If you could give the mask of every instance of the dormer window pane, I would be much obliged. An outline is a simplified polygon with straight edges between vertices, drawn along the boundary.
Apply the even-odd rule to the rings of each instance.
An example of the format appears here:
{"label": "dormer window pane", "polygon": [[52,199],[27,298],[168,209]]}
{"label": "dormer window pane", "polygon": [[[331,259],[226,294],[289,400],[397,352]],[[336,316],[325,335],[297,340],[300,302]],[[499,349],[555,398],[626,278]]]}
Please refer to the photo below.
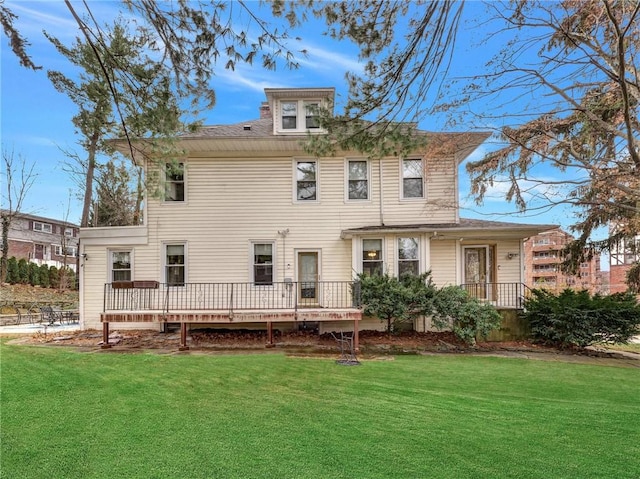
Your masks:
{"label": "dormer window pane", "polygon": [[305,120],[305,127],[308,129],[315,129],[319,128],[318,114],[318,110],[319,106],[318,103],[305,103],[305,111],[306,115]]}
{"label": "dormer window pane", "polygon": [[297,102],[281,102],[282,122],[282,129],[297,129]]}

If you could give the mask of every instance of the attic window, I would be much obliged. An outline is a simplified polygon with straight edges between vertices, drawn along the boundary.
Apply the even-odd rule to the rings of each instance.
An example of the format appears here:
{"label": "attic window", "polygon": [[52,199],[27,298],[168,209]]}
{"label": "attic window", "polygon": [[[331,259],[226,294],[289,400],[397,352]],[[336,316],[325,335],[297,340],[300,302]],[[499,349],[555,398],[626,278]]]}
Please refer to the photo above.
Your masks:
{"label": "attic window", "polygon": [[251,125],[244,125],[243,128],[244,131],[250,131],[251,129]]}
{"label": "attic window", "polygon": [[318,116],[321,103],[319,100],[284,100],[279,102],[279,116],[277,119],[277,124],[278,130],[282,132],[301,133],[309,131],[321,131]]}

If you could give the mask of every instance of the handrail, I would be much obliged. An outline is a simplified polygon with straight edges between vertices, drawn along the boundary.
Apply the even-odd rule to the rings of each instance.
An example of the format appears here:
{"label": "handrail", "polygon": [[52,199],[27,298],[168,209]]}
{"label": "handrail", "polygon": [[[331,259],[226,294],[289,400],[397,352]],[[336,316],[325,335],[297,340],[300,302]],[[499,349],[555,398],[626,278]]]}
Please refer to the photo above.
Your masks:
{"label": "handrail", "polygon": [[467,291],[473,297],[499,307],[519,309],[523,309],[524,299],[529,295],[531,290],[526,284],[517,282],[511,283],[496,283],[492,282],[482,283],[469,283],[461,284],[460,287]]}
{"label": "handrail", "polygon": [[165,315],[171,311],[199,310],[227,311],[232,315],[235,310],[295,310],[311,307],[341,309],[356,309],[361,306],[359,292],[353,281],[288,282],[263,284],[247,283],[187,283],[176,285],[156,283],[154,287],[136,287],[135,282],[113,284],[107,282],[104,287],[103,312],[112,311],[162,311]]}

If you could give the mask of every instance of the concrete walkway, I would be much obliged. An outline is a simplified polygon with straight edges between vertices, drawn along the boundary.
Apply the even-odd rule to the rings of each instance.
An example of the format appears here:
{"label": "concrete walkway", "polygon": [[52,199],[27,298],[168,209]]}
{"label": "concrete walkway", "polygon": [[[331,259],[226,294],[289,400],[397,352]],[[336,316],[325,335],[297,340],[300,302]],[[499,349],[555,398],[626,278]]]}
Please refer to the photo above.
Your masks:
{"label": "concrete walkway", "polygon": [[53,325],[41,324],[36,323],[34,324],[27,323],[27,324],[0,326],[0,335],[9,334],[14,334],[18,335],[42,333],[54,333],[76,331],[80,330],[80,326],[79,323],[65,324],[54,323]]}

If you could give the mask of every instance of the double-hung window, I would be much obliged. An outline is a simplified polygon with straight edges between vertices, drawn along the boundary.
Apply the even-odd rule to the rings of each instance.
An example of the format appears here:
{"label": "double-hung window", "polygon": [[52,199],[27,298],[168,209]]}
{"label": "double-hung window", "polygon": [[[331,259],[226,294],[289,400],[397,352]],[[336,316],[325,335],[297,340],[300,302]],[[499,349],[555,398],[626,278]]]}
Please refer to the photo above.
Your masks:
{"label": "double-hung window", "polygon": [[168,202],[183,202],[185,198],[184,163],[166,163],[165,168],[165,191],[164,200]]}
{"label": "double-hung window", "polygon": [[318,115],[320,106],[320,102],[317,100],[312,101],[294,100],[282,100],[279,104],[279,130],[288,133],[303,133],[307,131],[314,131],[320,128]]}
{"label": "double-hung window", "polygon": [[255,285],[270,286],[273,284],[274,243],[253,243],[253,281]]}
{"label": "double-hung window", "polygon": [[318,113],[319,109],[319,102],[304,102],[305,118],[305,128],[309,130],[318,129],[319,127]]}
{"label": "double-hung window", "polygon": [[185,269],[186,261],[186,248],[185,244],[165,244],[165,281],[170,286],[184,286],[185,284],[186,273]]}
{"label": "double-hung window", "polygon": [[419,275],[419,242],[418,238],[412,237],[402,237],[398,239],[398,277],[409,274],[414,275]]}
{"label": "double-hung window", "polygon": [[348,183],[347,187],[348,191],[348,200],[365,200],[369,199],[368,161],[364,160],[348,160]]}
{"label": "double-hung window", "polygon": [[424,171],[422,159],[402,159],[402,198],[423,198],[424,194],[423,187],[424,189],[423,179]]}
{"label": "double-hung window", "polygon": [[382,239],[363,239],[362,242],[363,249],[362,254],[362,273],[370,275],[382,275],[383,271],[382,243]]}
{"label": "double-hung window", "polygon": [[313,201],[317,200],[317,161],[310,160],[296,161],[296,197],[297,201]]}
{"label": "double-hung window", "polygon": [[131,251],[110,251],[111,280],[112,282],[121,281],[132,281]]}
{"label": "double-hung window", "polygon": [[297,121],[298,103],[295,101],[282,101],[281,104],[281,121],[283,130],[296,130],[298,125]]}
{"label": "double-hung window", "polygon": [[38,222],[34,221],[33,224],[33,230],[36,231],[48,233],[52,233],[53,231],[52,225],[47,223]]}

